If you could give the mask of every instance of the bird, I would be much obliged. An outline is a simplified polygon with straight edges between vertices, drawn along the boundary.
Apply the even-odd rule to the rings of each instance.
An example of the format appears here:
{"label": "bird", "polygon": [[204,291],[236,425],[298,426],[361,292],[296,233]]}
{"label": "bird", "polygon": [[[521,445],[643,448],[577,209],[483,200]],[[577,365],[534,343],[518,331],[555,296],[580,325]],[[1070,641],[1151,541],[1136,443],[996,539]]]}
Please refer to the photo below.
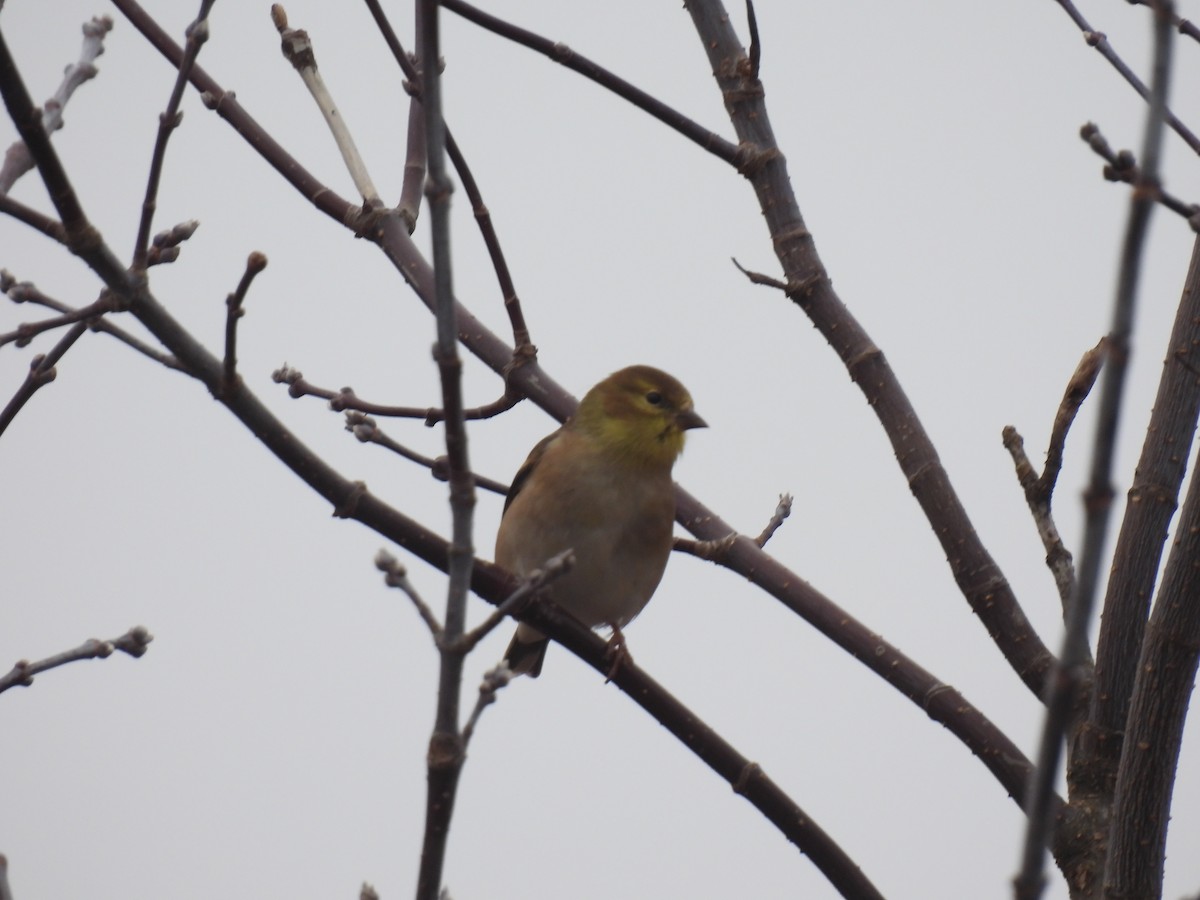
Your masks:
{"label": "bird", "polygon": [[[671,550],[676,501],[671,469],[683,449],[687,430],[708,426],[696,411],[688,390],[673,376],[647,365],[634,365],[613,373],[586,392],[576,411],[560,428],[536,444],[516,474],[506,500],[496,540],[496,562],[519,577],[527,577],[553,557],[570,549],[574,555],[573,567],[541,589],[539,596],[548,598],[590,628],[609,626],[614,634],[609,647],[615,649],[614,673],[624,653],[622,628],[643,610],[659,584]],[[519,623],[504,658],[513,675],[540,675],[549,641],[545,635],[529,624]]]}

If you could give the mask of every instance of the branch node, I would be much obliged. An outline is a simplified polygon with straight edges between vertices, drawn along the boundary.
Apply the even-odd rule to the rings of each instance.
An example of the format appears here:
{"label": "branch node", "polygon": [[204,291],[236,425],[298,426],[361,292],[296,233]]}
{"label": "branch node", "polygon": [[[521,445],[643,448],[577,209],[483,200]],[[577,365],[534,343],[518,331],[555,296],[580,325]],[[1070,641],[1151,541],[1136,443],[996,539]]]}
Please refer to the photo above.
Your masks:
{"label": "branch node", "polygon": [[745,795],[748,787],[751,780],[760,778],[763,773],[759,763],[748,761],[742,769],[738,776],[732,784],[732,788],[735,793],[741,795]]}
{"label": "branch node", "polygon": [[352,518],[356,512],[359,501],[367,492],[367,485],[361,481],[355,481],[346,495],[334,508],[332,515],[338,518]]}

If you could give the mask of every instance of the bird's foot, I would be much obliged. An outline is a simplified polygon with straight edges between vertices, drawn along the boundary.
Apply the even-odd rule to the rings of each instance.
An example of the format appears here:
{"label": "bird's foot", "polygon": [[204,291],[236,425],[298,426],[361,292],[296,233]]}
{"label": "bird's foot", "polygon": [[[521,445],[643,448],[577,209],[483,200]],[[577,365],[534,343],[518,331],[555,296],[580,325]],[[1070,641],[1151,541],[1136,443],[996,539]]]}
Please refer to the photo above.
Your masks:
{"label": "bird's foot", "polygon": [[608,642],[605,654],[605,658],[610,661],[605,683],[611,682],[620,667],[627,661],[631,662],[632,658],[628,651],[624,635],[619,626],[614,623],[610,623],[612,634]]}

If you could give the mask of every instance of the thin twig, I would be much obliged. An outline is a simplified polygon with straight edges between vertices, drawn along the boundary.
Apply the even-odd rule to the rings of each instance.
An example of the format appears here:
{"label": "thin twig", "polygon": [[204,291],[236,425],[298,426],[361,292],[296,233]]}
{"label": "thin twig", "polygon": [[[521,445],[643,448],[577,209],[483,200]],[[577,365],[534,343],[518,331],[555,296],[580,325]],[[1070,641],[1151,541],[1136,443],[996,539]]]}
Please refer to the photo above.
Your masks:
{"label": "thin twig", "polygon": [[334,139],[349,173],[363,200],[365,208],[381,208],[383,203],[349,130],[318,70],[311,40],[306,31],[289,28],[286,12],[281,4],[273,4],[271,8],[272,19],[281,38],[281,50],[285,58],[294,66],[317,105]]}
{"label": "thin twig", "polygon": [[[103,16],[93,18],[82,26],[84,37],[79,58],[76,62],[66,67],[63,79],[53,97],[43,105],[40,117],[43,129],[47,135],[63,127],[63,110],[77,88],[99,74],[94,62],[104,51],[104,38],[113,26],[111,18]],[[0,195],[6,195],[19,178],[34,166],[34,158],[24,141],[18,141],[9,148],[0,167]]]}
{"label": "thin twig", "polygon": [[776,508],[767,524],[754,542],[758,547],[763,548],[791,513],[793,501],[792,494],[781,494]]}
{"label": "thin twig", "polygon": [[208,40],[209,32],[207,17],[215,0],[201,0],[197,17],[186,30],[186,40],[184,52],[166,108],[159,118],[159,126],[153,151],[133,253],[132,268],[136,271],[143,271],[148,264],[150,234],[154,215],[157,207],[157,196],[166,155],[166,149],[171,135],[182,121],[181,102],[192,68],[203,45]]}
{"label": "thin twig", "polygon": [[432,610],[409,580],[406,567],[385,550],[380,549],[375,558],[375,567],[385,573],[385,584],[390,587],[398,588],[410,599],[421,618],[425,623],[436,642],[440,643],[444,629]]}
{"label": "thin twig", "polygon": [[734,265],[751,283],[756,285],[773,287],[789,295],[792,292],[790,286],[786,282],[770,276],[744,268],[736,258],[731,257],[731,260]]}
{"label": "thin twig", "polygon": [[[1189,20],[1172,13],[1171,18],[1172,25],[1182,34],[1192,38],[1193,40],[1200,41],[1200,29],[1193,23]],[[1155,0],[1126,0],[1130,5],[1140,5],[1152,8],[1154,7]],[[1195,899],[1200,900],[1200,895]]]}
{"label": "thin twig", "polygon": [[1003,428],[1003,444],[1013,458],[1018,481],[1022,488],[1040,538],[1046,551],[1046,562],[1054,578],[1059,595],[1064,619],[1067,613],[1075,576],[1072,555],[1066,548],[1057,529],[1052,512],[1053,494],[1062,465],[1066,438],[1080,407],[1093,386],[1102,364],[1105,341],[1101,340],[1097,345],[1084,353],[1068,384],[1055,416],[1042,473],[1038,476],[1025,452],[1023,439],[1013,426]]}
{"label": "thin twig", "polygon": [[[516,290],[495,228],[479,187],[468,164],[448,126],[445,131],[446,150],[471,204],[477,225],[488,251],[501,290],[513,335],[514,362],[519,363],[531,358],[536,358],[536,353]],[[419,97],[419,74],[410,57],[404,50],[377,0],[364,0],[395,60],[405,74],[407,87],[414,97]],[[416,205],[404,199],[408,192],[409,165],[416,166],[417,162],[412,144],[414,140],[413,114],[410,110],[409,150],[406,164],[405,183],[399,211],[402,218],[409,219],[408,205]],[[426,161],[422,146],[420,161],[422,180]],[[420,118],[422,138],[424,134],[424,120]]]}
{"label": "thin twig", "polygon": [[[409,103],[406,155],[400,200],[397,207],[398,213],[407,224],[410,233],[415,229],[421,206],[427,168],[427,141],[425,129],[425,115],[419,101],[419,87],[420,73],[426,63],[414,54],[411,58],[405,56],[377,0],[367,0],[367,4],[378,27],[393,51],[409,61],[416,70],[405,83],[408,89]],[[414,34],[419,35],[423,33],[423,23],[424,5],[414,2]],[[440,60],[433,60],[431,65],[440,66]]]}
{"label": "thin twig", "polygon": [[[1096,154],[1105,159],[1108,164],[1104,167],[1103,174],[1106,180],[1113,182],[1121,182],[1133,185],[1142,180],[1134,155],[1128,150],[1114,152],[1096,124],[1090,122],[1081,127],[1080,136]],[[1200,232],[1200,205],[1184,202],[1159,186],[1155,200],[1163,206],[1187,220],[1194,231]]]}
{"label": "thin twig", "polygon": [[1172,44],[1169,0],[1162,0],[1155,8],[1153,79],[1142,152],[1142,176],[1133,188],[1118,277],[1112,324],[1107,343],[1089,485],[1085,492],[1085,528],[1080,559],[1064,630],[1062,649],[1046,700],[1047,708],[1035,773],[1030,783],[1025,807],[1028,819],[1020,871],[1013,880],[1016,900],[1037,900],[1044,889],[1045,846],[1053,828],[1051,799],[1058,774],[1064,735],[1090,673],[1087,634],[1100,577],[1102,555],[1107,534],[1114,491],[1111,481],[1119,419],[1127,370],[1138,280],[1149,221],[1155,206],[1170,77]]}
{"label": "thin twig", "polygon": [[28,375],[9,402],[0,413],[0,434],[1,436],[18,413],[39,389],[55,379],[57,373],[55,366],[61,358],[87,329],[86,323],[76,323],[59,341],[50,353],[33,357]]}
{"label": "thin twig", "polygon": [[460,0],[443,0],[442,7],[493,33],[527,47],[576,72],[621,97],[665,124],[713,155],[735,166],[741,163],[737,145],[709,130],[587,58],[576,53],[563,43],[555,42],[489,14]]}
{"label": "thin twig", "polygon": [[1024,449],[1024,440],[1013,426],[1005,426],[1002,435],[1003,446],[1008,450],[1013,459],[1018,482],[1022,487],[1036,527],[1046,553],[1046,563],[1054,579],[1059,596],[1063,616],[1065,617],[1074,580],[1073,558],[1063,543],[1052,514],[1050,499],[1041,495],[1037,488],[1038,476]]}
{"label": "thin twig", "polygon": [[223,361],[223,373],[221,389],[223,394],[232,390],[239,379],[237,374],[236,341],[238,320],[244,315],[243,303],[247,292],[253,279],[267,266],[267,257],[256,250],[248,256],[244,272],[235,291],[227,296],[226,301],[227,311],[225,333],[225,349]]}
{"label": "thin twig", "polygon": [[1071,426],[1082,404],[1092,390],[1106,357],[1108,341],[1105,337],[1083,354],[1068,384],[1055,416],[1048,445],[1044,470],[1038,479],[1036,489],[1039,495],[1050,502],[1063,462],[1065,443]]}
{"label": "thin twig", "polygon": [[106,658],[117,650],[136,658],[143,656],[154,637],[143,627],[136,626],[119,637],[106,641],[90,639],[77,647],[36,662],[19,660],[10,672],[0,677],[0,693],[14,687],[32,685],[35,675],[80,660]]}
{"label": "thin twig", "polygon": [[66,243],[66,233],[60,223],[38,211],[0,192],[0,212],[10,216],[34,229],[58,243]]}
{"label": "thin twig", "polygon": [[[1152,92],[1124,62],[1115,51],[1104,33],[1094,30],[1070,0],[1054,0],[1068,15],[1080,30],[1087,44],[1097,50],[1144,100],[1151,102]],[[1181,137],[1195,153],[1200,153],[1200,139],[1168,108],[1164,106],[1164,122]]]}
{"label": "thin twig", "polygon": [[755,81],[759,80],[759,76],[761,60],[761,43],[756,14],[752,0],[746,0],[747,23],[750,39],[750,44],[748,52],[749,74],[751,80]]}
{"label": "thin twig", "polygon": [[[449,480],[449,463],[446,455],[432,458],[416,452],[394,440],[379,428],[377,423],[370,417],[355,411],[348,411],[346,415],[346,430],[351,432],[360,442],[377,444],[396,453],[404,458],[428,468],[435,479],[445,482]],[[507,496],[509,485],[478,474],[473,474],[475,486],[503,496]]]}
{"label": "thin twig", "polygon": [[[109,335],[124,343],[139,353],[168,368],[191,375],[187,369],[178,359],[151,346],[104,319],[92,319],[88,324],[89,329]],[[0,290],[16,303],[29,302],[64,313],[74,312],[75,308],[44,294],[29,282],[17,282],[7,270],[0,269]]]}
{"label": "thin twig", "polygon": [[[731,532],[724,537],[700,541],[675,537],[672,549],[709,561],[725,561],[734,545],[741,536],[736,532]],[[759,535],[752,542],[756,547],[763,548],[790,514],[793,500],[790,494],[781,494],[776,508],[767,524]]]}
{"label": "thin twig", "polygon": [[88,306],[66,312],[58,316],[32,323],[22,323],[12,332],[0,334],[0,346],[9,343],[14,343],[19,347],[27,346],[35,336],[50,330],[103,315],[113,309],[113,295],[106,292],[96,301]]}
{"label": "thin twig", "polygon": [[[285,365],[273,372],[272,377],[275,382],[289,385],[289,396],[296,398],[314,396],[328,401],[330,409],[340,412],[349,411],[394,418],[422,419],[428,427],[445,420],[446,416],[444,409],[432,407],[414,407],[385,405],[363,400],[349,387],[333,390],[319,387],[308,382],[298,370]],[[482,420],[491,418],[512,408],[523,399],[523,395],[507,392],[496,400],[478,407],[464,409],[462,413],[465,420]]]}
{"label": "thin twig", "polygon": [[451,649],[463,654],[468,653],[485,637],[509,616],[517,612],[542,588],[570,571],[575,563],[574,550],[567,550],[549,559],[541,566],[522,579],[520,584],[482,623],[466,633]]}
{"label": "thin twig", "polygon": [[479,720],[484,710],[496,701],[498,691],[507,685],[512,679],[512,672],[503,661],[485,673],[479,687],[479,697],[463,729],[462,738],[464,749],[468,747]]}

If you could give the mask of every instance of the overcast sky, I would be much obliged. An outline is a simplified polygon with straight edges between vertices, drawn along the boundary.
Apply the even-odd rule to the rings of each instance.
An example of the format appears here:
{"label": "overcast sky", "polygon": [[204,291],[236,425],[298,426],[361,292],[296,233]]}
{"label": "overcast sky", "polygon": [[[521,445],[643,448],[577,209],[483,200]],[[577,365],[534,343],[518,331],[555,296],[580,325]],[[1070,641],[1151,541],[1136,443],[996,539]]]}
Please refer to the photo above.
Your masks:
{"label": "overcast sky", "polygon": [[[145,658],[77,663],[0,697],[0,837],[16,898],[354,897],[365,879],[387,900],[412,895],[420,846],[438,659],[423,624],[371,565],[382,539],[331,512],[195,382],[157,366],[104,335],[86,334],[0,440],[0,669],[143,624],[156,636]],[[1107,183],[1077,130],[1091,119],[1117,148],[1140,147],[1143,105],[1051,0],[843,4],[758,0],[767,104],[802,211],[837,290],[897,370],[975,524],[1046,643],[1060,646],[1059,600],[999,433],[1014,424],[1039,462],[1060,395],[1082,352],[1107,331],[1129,189]],[[676,477],[741,531],[757,534],[783,491],[795,494],[795,512],[768,548],[789,567],[964,695],[1033,756],[1041,711],[969,610],[866,402],[808,319],[777,292],[748,284],[732,265],[780,274],[750,186],[723,163],[581,77],[445,14],[446,116],[475,173],[502,239],[543,366],[576,394],[627,363],[653,363],[683,380],[711,428],[692,433]],[[653,603],[626,634],[636,660],[787,790],[891,898],[1007,898],[1024,824],[1018,806],[956,738],[807,624],[730,572],[677,554]],[[834,897],[833,888],[771,825],[630,701],[563,649],[551,647],[542,678],[513,683],[483,718],[465,766],[445,875],[454,898]],[[221,346],[225,304],[252,250],[270,259],[247,299],[238,352],[247,384],[342,473],[445,534],[449,519],[445,485],[379,448],[359,445],[319,400],[291,400],[269,376],[286,361],[316,383],[391,404],[436,405],[432,320],[376,249],[317,213],[190,92],[169,154],[156,223],[202,222],[177,263],[152,271],[154,293],[215,352]],[[87,212],[119,255],[130,255],[153,138],[174,74],[132,27],[99,0],[7,0],[0,23],[35,99],[46,99],[78,51],[80,23],[101,12],[117,18],[97,78],[78,92],[55,139]],[[488,9],[586,54],[727,137],[732,133],[701,46],[680,3],[496,1]],[[267,4],[219,0],[200,63],[319,178],[353,202],[353,187],[301,82],[280,55]],[[407,109],[399,76],[363,5],[292,0],[291,25],[310,31],[323,73],[384,197],[399,196]],[[1151,228],[1116,479],[1121,515],[1192,245],[1187,223],[1160,209]],[[98,281],[64,250],[8,219],[0,219],[0,266],[72,305],[94,301]],[[1165,897],[1200,891],[1200,726],[1190,721],[1176,787]],[[469,429],[474,467],[505,481],[554,421],[529,404]],[[500,295],[461,192],[454,204],[455,291],[487,324],[507,334]],[[1094,421],[1086,405],[1069,442],[1056,512],[1069,547],[1079,547],[1080,502]],[[1122,2],[1082,7],[1137,72],[1148,71],[1149,14]],[[1200,45],[1181,39],[1172,103],[1186,121],[1197,106]],[[1174,136],[1167,141],[1167,188],[1190,202],[1200,197],[1200,165]],[[0,403],[14,392],[46,340],[0,348]],[[504,651],[506,625],[469,657],[466,696]],[[441,430],[397,421],[388,433],[417,450],[441,453]],[[502,501],[480,495],[476,547],[489,559]],[[500,382],[475,360],[467,363],[468,403],[493,400]],[[182,36],[196,3],[147,2],[170,33]],[[411,559],[414,584],[440,607],[444,577]],[[0,332],[41,317],[35,308],[0,307]],[[37,177],[26,176],[14,196],[50,211]],[[409,6],[389,3],[398,32],[412,46]],[[1048,899],[1068,895],[1054,869]]]}

